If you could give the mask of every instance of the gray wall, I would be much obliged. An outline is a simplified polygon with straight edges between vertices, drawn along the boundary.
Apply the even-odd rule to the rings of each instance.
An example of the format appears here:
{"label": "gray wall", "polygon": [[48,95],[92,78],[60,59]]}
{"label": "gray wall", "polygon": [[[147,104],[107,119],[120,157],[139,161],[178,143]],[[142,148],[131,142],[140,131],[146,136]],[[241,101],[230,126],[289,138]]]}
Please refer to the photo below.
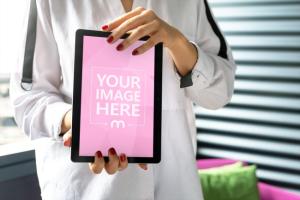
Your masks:
{"label": "gray wall", "polygon": [[40,194],[40,190],[36,173],[35,158],[34,151],[28,151],[20,153],[13,154],[0,157],[0,199],[7,200],[41,200]]}
{"label": "gray wall", "polygon": [[38,185],[38,181],[36,175],[34,174],[35,175],[31,175],[11,180],[2,182],[0,182],[0,198],[4,200],[4,199],[9,200],[41,200],[40,193],[40,189]]}

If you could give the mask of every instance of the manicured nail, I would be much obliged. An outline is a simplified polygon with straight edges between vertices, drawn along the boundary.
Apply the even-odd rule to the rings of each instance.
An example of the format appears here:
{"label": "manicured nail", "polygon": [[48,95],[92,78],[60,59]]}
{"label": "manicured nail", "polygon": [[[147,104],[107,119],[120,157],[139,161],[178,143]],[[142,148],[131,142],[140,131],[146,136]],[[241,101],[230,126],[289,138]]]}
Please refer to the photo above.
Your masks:
{"label": "manicured nail", "polygon": [[138,53],[137,49],[136,51],[135,49],[132,53],[132,55],[137,55]]}
{"label": "manicured nail", "polygon": [[98,158],[102,158],[102,153],[99,151],[96,152]]}
{"label": "manicured nail", "polygon": [[113,36],[109,36],[107,40],[108,43],[111,43],[113,40]]}
{"label": "manicured nail", "polygon": [[116,152],[114,148],[110,148],[109,151],[111,155],[116,155]]}
{"label": "manicured nail", "polygon": [[144,167],[144,170],[147,170],[148,169],[146,164]]}
{"label": "manicured nail", "polygon": [[104,30],[108,29],[108,25],[103,25],[102,28],[102,30]]}
{"label": "manicured nail", "polygon": [[120,157],[120,159],[123,163],[126,159],[126,158],[125,154],[121,154]]}
{"label": "manicured nail", "polygon": [[71,140],[65,140],[63,143],[65,147],[69,147],[71,144]]}
{"label": "manicured nail", "polygon": [[124,46],[122,45],[124,44],[120,44],[115,48],[119,51],[122,50]]}

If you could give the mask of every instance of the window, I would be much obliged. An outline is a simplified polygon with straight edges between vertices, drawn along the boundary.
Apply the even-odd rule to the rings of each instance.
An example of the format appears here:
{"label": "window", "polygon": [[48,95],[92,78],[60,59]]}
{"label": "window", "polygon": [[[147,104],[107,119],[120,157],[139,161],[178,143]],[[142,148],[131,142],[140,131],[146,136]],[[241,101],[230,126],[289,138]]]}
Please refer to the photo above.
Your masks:
{"label": "window", "polygon": [[32,149],[28,139],[22,131],[18,128],[16,126],[13,116],[12,107],[9,100],[9,84],[10,70],[16,65],[20,50],[20,45],[23,41],[24,35],[22,35],[26,29],[27,23],[27,15],[29,7],[29,1],[8,0],[4,1],[0,1],[0,25],[1,29],[0,34],[0,100],[0,155],[4,155]]}
{"label": "window", "polygon": [[260,180],[287,188],[294,191],[300,192],[300,89],[300,1],[268,0],[270,1],[256,0],[209,0],[210,4],[218,22],[225,35],[228,42],[232,48],[234,57],[237,64],[237,70],[234,95],[230,103],[225,108],[215,111],[206,110],[198,107],[195,108],[197,118],[198,136],[198,157],[220,157],[241,160],[258,165],[257,174]]}

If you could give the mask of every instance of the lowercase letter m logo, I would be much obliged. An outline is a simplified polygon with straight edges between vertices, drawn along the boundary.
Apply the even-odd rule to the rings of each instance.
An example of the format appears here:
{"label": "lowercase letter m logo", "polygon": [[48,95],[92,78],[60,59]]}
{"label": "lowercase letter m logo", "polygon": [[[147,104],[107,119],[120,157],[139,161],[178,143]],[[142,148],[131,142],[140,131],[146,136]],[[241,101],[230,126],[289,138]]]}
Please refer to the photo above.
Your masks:
{"label": "lowercase letter m logo", "polygon": [[118,128],[125,128],[125,122],[122,120],[112,120],[110,124],[111,128],[115,128],[113,127]]}

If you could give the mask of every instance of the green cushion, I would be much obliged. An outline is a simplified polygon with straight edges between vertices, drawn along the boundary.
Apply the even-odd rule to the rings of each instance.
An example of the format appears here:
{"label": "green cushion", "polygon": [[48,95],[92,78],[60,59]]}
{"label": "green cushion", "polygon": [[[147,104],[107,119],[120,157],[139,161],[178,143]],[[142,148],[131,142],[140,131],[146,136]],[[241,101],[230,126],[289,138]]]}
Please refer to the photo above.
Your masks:
{"label": "green cushion", "polygon": [[205,200],[259,200],[259,194],[257,186],[256,170],[256,166],[251,166],[243,167],[237,163],[232,165],[212,169],[204,170],[199,170],[199,174],[202,186],[204,197]]}

